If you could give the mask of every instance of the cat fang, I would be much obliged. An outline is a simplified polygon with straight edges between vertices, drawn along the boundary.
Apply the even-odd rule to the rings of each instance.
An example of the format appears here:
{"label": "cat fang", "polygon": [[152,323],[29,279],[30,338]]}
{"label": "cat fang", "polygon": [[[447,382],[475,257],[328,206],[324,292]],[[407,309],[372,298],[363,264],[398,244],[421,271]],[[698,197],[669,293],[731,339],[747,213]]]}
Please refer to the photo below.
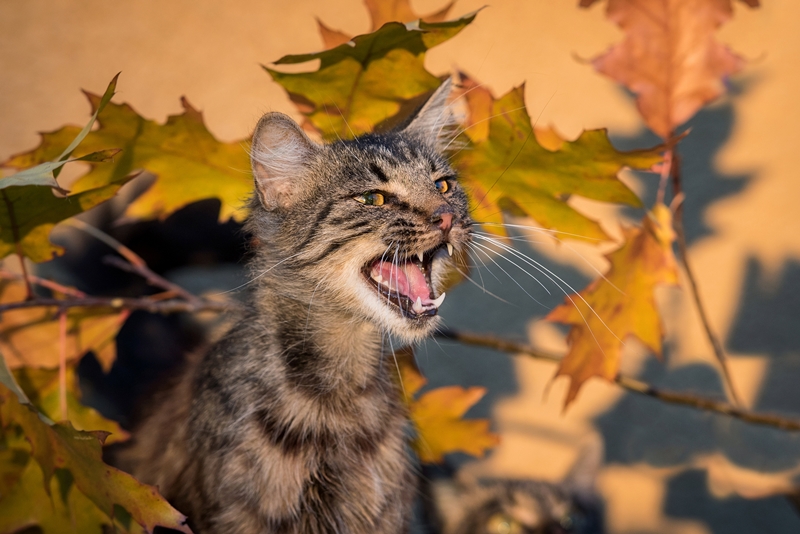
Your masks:
{"label": "cat fang", "polygon": [[370,285],[382,296],[384,301],[404,317],[414,320],[426,320],[437,315],[438,310],[445,298],[445,292],[435,298],[431,280],[434,263],[440,263],[444,255],[451,256],[453,249],[452,244],[446,243],[431,250],[406,259],[387,261],[381,258],[377,258],[366,265],[363,272]]}

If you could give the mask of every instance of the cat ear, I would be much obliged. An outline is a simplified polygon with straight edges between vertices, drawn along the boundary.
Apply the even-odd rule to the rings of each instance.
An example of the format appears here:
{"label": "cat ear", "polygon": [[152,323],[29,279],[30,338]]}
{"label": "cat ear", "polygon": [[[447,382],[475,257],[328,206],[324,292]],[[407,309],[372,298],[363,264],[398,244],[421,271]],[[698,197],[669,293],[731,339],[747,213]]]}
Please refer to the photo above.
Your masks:
{"label": "cat ear", "polygon": [[302,179],[308,163],[320,147],[310,139],[290,117],[281,113],[274,112],[265,114],[260,120],[253,136],[251,152],[251,164],[254,177],[256,192],[263,206],[269,210],[290,207],[301,189],[298,184]]}
{"label": "cat ear", "polygon": [[452,80],[448,77],[417,112],[408,124],[402,131],[434,145],[440,152],[447,148],[453,138],[458,124],[455,116],[447,102],[452,89]]}

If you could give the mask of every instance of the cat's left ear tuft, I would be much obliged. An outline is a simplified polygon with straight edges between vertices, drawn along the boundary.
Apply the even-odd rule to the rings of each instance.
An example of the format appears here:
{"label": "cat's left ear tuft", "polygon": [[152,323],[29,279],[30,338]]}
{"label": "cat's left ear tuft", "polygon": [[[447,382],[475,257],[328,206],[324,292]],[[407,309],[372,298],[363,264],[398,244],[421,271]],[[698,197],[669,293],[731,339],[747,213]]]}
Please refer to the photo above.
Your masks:
{"label": "cat's left ear tuft", "polygon": [[412,135],[423,141],[431,144],[441,153],[450,145],[457,132],[458,126],[458,121],[448,102],[452,89],[452,79],[448,77],[417,112],[402,131]]}

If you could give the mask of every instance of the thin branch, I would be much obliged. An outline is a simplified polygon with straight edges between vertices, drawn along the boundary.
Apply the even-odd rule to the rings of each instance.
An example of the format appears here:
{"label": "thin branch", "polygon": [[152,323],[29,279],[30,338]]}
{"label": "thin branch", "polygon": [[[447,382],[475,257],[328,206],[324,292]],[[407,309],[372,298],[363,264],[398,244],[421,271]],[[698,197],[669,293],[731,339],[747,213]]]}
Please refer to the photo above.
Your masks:
{"label": "thin branch", "polygon": [[32,300],[0,304],[0,314],[9,310],[43,307],[52,307],[64,310],[75,307],[126,310],[142,310],[154,313],[161,313],[165,314],[186,312],[191,313],[206,311],[222,312],[237,309],[238,305],[232,302],[220,303],[200,299],[196,302],[189,302],[181,300],[168,300],[162,301],[152,298],[91,297],[66,299],[36,298]]}
{"label": "thin branch", "polygon": [[131,273],[137,274],[146,280],[149,284],[163,289],[190,302],[201,302],[200,298],[194,295],[183,288],[167,280],[151,270],[143,263],[139,264],[130,263],[113,256],[107,256],[103,258],[103,262],[107,264]]}
{"label": "thin branch", "polygon": [[146,267],[146,263],[140,256],[108,234],[97,228],[77,218],[71,218],[61,223],[70,226],[85,232],[106,244],[126,259],[132,264],[137,266]]}
{"label": "thin branch", "polygon": [[[800,420],[774,414],[760,413],[738,407],[728,403],[696,395],[659,389],[637,379],[618,375],[614,381],[619,386],[629,391],[657,399],[663,402],[690,407],[700,410],[718,413],[742,420],[749,423],[767,426],[790,431],[800,431]],[[457,341],[464,344],[489,348],[504,352],[515,354],[524,354],[533,358],[558,363],[562,360],[560,356],[540,351],[528,345],[513,342],[487,335],[482,335],[452,330],[439,332],[438,337]]]}
{"label": "thin branch", "polygon": [[[683,202],[679,202],[675,208],[673,220],[673,224],[676,234],[680,258],[689,281],[692,295],[707,337],[711,345],[716,358],[720,366],[725,383],[732,399],[735,404],[740,406],[741,404],[730,373],[727,359],[721,342],[711,326],[705,306],[701,297],[696,279],[688,257],[688,249],[683,222]],[[681,175],[681,159],[676,148],[671,147],[671,172],[673,192],[676,198],[683,194]]]}
{"label": "thin branch", "polygon": [[[83,292],[71,287],[65,286],[54,281],[46,279],[44,279],[34,275],[28,275],[28,280],[36,285],[47,288],[60,293],[74,297],[81,298],[87,295]],[[3,278],[13,280],[25,280],[25,276],[23,275],[7,271],[0,270],[0,278]]]}

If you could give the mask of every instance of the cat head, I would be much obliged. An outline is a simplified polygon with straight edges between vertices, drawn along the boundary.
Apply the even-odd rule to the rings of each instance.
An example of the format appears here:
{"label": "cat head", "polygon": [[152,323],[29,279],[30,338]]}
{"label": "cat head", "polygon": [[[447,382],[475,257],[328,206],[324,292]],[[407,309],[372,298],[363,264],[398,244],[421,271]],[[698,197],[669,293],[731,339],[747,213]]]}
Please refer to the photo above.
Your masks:
{"label": "cat head", "polygon": [[472,224],[467,211],[467,199],[443,152],[451,139],[454,122],[446,102],[451,87],[448,79],[411,119],[394,131],[324,144],[314,143],[290,117],[279,113],[267,113],[260,121],[254,134],[251,158],[256,187],[249,226],[262,243],[265,255],[275,266],[274,287],[285,294],[372,322],[404,340],[415,341],[429,334],[438,322],[438,310],[444,299],[443,284],[455,264],[453,256],[464,255]]}

